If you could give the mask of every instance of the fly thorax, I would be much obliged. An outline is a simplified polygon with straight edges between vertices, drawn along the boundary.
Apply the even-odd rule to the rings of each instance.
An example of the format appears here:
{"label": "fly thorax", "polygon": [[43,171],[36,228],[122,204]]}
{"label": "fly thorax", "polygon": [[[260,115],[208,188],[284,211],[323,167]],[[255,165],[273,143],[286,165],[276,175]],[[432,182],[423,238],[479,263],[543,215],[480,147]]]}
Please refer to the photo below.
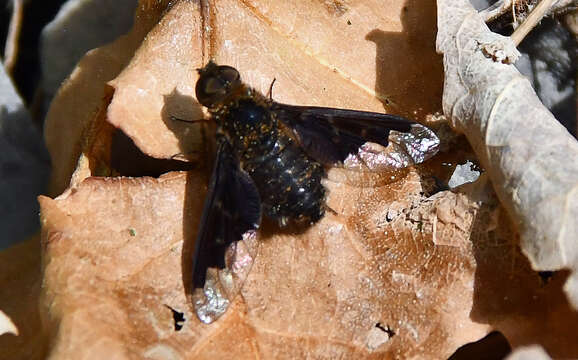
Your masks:
{"label": "fly thorax", "polygon": [[234,104],[229,107],[226,116],[222,117],[222,130],[224,131],[237,152],[244,158],[249,158],[263,156],[271,150],[277,139],[277,126],[276,119],[272,117],[268,108],[264,105],[257,104],[253,99],[243,99]]}

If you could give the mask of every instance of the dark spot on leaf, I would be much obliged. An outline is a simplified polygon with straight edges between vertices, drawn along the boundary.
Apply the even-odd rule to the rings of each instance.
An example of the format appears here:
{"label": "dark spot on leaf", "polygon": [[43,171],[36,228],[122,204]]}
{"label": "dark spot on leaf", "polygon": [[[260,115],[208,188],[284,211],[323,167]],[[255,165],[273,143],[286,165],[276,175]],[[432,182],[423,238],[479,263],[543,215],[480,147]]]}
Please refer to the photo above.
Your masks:
{"label": "dark spot on leaf", "polygon": [[180,312],[165,304],[166,307],[172,311],[174,323],[174,327],[175,331],[179,331],[182,329],[183,325],[186,320],[184,317],[184,313]]}
{"label": "dark spot on leaf", "polygon": [[390,325],[385,325],[385,326],[378,322],[375,326],[377,328],[381,330],[387,334],[389,338],[391,338],[397,334],[388,326]]}
{"label": "dark spot on leaf", "polygon": [[542,271],[538,272],[538,274],[540,277],[544,286],[546,284],[551,280],[555,273],[554,271]]}

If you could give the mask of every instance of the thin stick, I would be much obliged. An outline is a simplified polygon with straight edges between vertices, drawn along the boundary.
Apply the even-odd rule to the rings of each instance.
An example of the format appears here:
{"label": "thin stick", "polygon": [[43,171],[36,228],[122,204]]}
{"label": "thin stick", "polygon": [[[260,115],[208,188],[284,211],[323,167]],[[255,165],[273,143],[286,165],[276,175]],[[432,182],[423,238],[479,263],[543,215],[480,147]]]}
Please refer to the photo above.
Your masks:
{"label": "thin stick", "polygon": [[20,36],[22,23],[23,13],[23,0],[13,0],[13,10],[11,18],[6,41],[5,46],[4,55],[5,53],[4,66],[7,73],[11,74],[14,67],[16,63],[18,55],[18,41]]}
{"label": "thin stick", "polygon": [[[512,10],[511,8],[520,0],[500,0],[495,3],[484,10],[480,11],[480,14],[486,23],[490,22]],[[564,11],[566,9],[571,10],[575,8],[575,0],[559,0],[552,6],[550,10],[550,14]],[[513,22],[518,21],[514,18]]]}
{"label": "thin stick", "polygon": [[480,11],[480,14],[486,23],[491,21],[503,15],[508,11],[509,11],[512,5],[512,0],[499,0],[485,9]]}
{"label": "thin stick", "polygon": [[511,36],[512,41],[518,46],[525,37],[530,32],[549,10],[553,3],[558,0],[541,0],[538,4],[530,13],[523,23],[517,28]]}
{"label": "thin stick", "polygon": [[511,5],[512,19],[512,24],[513,24],[515,28],[517,23],[516,12],[516,0],[513,0]]}

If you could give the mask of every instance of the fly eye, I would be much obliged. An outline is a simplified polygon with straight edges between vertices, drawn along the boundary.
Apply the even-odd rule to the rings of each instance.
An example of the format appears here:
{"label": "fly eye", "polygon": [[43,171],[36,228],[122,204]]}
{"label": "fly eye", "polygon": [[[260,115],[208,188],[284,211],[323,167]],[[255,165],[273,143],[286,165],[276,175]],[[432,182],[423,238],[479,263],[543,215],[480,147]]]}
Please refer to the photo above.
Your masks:
{"label": "fly eye", "polygon": [[225,86],[223,82],[216,78],[208,78],[204,85],[204,92],[208,95],[217,93],[224,90]]}
{"label": "fly eye", "polygon": [[219,78],[224,81],[230,83],[228,84],[233,84],[237,82],[238,81],[240,77],[239,73],[235,68],[228,66],[219,66]]}
{"label": "fly eye", "polygon": [[218,66],[213,62],[209,62],[204,68],[198,70],[200,76],[195,88],[197,100],[203,105],[208,107],[212,107],[217,105],[226,99],[229,94],[241,85],[241,82],[239,73],[235,68],[228,66]]}

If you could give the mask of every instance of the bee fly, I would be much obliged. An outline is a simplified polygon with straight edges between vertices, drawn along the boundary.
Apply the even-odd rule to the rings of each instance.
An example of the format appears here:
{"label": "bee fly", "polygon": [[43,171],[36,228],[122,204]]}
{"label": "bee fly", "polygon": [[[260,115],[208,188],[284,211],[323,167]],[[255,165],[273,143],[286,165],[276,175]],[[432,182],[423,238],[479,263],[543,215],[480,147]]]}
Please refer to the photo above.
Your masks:
{"label": "bee fly", "polygon": [[235,68],[228,66],[220,66],[211,61],[203,68],[198,70],[200,76],[195,88],[197,100],[208,109],[217,126],[217,148],[216,157],[194,250],[192,298],[197,316],[203,323],[211,323],[223,314],[240,289],[249,272],[257,251],[256,230],[259,226],[262,214],[284,226],[290,221],[314,223],[324,216],[326,190],[321,182],[325,174],[325,166],[336,166],[363,171],[389,171],[424,162],[438,151],[439,141],[435,134],[428,128],[400,117],[386,114],[310,106],[295,106],[277,103],[244,84]]}

